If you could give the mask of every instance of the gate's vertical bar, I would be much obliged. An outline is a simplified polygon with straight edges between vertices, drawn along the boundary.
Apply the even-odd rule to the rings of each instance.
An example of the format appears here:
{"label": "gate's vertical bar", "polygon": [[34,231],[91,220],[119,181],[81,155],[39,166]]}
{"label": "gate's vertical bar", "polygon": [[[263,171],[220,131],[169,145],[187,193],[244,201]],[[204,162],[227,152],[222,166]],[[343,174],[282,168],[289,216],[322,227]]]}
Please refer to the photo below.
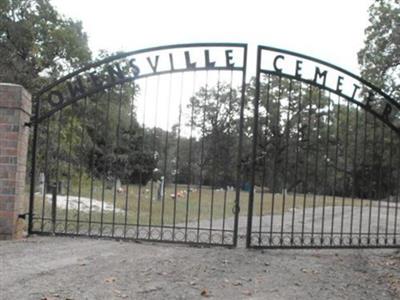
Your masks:
{"label": "gate's vertical bar", "polygon": [[[142,122],[141,151],[141,155],[145,154],[144,153],[145,137],[145,130],[146,110],[146,106],[148,87],[148,80],[146,76],[144,84],[143,101],[143,109]],[[139,182],[138,193],[137,202],[136,223],[136,239],[140,238],[139,237],[140,217],[141,204],[142,184],[142,176],[143,176],[142,172],[142,168],[140,168],[139,173]]]}
{"label": "gate's vertical bar", "polygon": [[372,154],[371,161],[372,165],[369,176],[370,182],[368,186],[368,194],[370,198],[369,201],[369,205],[368,226],[368,235],[367,241],[369,246],[371,243],[371,231],[372,215],[372,211],[373,201],[375,197],[371,195],[374,194],[375,187],[372,187],[372,185],[373,179],[375,174],[373,174],[373,166],[375,166],[376,158],[376,136],[377,138],[376,131],[376,116],[373,116],[373,133],[372,150]]}
{"label": "gate's vertical bar", "polygon": [[339,141],[340,133],[340,125],[339,127],[340,119],[340,97],[338,96],[337,104],[336,127],[336,134],[335,138],[336,138],[335,152],[334,173],[333,191],[332,208],[331,224],[330,241],[330,245],[332,246],[334,242],[334,235],[335,231],[334,230],[335,223],[336,193],[337,177],[338,165],[339,157],[339,153],[340,139]]}
{"label": "gate's vertical bar", "polygon": [[63,232],[68,233],[69,208],[70,195],[71,183],[71,177],[72,145],[72,140],[74,128],[74,122],[73,115],[75,114],[74,109],[74,104],[72,104],[71,107],[71,112],[72,114],[69,118],[70,125],[69,128],[69,133],[67,130],[67,140],[69,144],[68,149],[68,158],[67,185],[66,205],[65,210],[65,227]]}
{"label": "gate's vertical bar", "polygon": [[244,113],[246,86],[247,61],[247,45],[244,46],[243,63],[242,77],[241,88],[241,100],[240,109],[239,130],[238,153],[237,161],[236,188],[235,202],[234,213],[234,219],[233,246],[235,247],[237,246],[238,232],[238,227],[240,207],[240,199],[241,183],[242,153],[243,141]]}
{"label": "gate's vertical bar", "polygon": [[58,188],[57,184],[52,186],[52,204],[51,211],[52,229],[52,233],[55,234],[56,230],[56,225],[57,207],[57,188]]}
{"label": "gate's vertical bar", "polygon": [[[225,239],[226,217],[226,211],[228,196],[229,191],[226,180],[223,184],[224,186],[223,208],[222,217],[222,232],[221,243],[225,245]],[[232,111],[233,91],[233,71],[232,69],[230,73],[229,94],[229,102],[228,111]],[[228,161],[230,160],[230,156],[226,156],[224,162],[224,174],[228,174]],[[230,128],[228,128],[228,135],[232,134],[231,133]],[[234,146],[230,141],[229,145],[230,147]],[[232,121],[231,117],[228,122]],[[230,186],[231,182],[229,182]],[[235,99],[236,101],[236,96]]]}
{"label": "gate's vertical bar", "polygon": [[[287,110],[286,123],[283,127],[285,134],[285,154],[284,161],[285,159],[283,175],[282,196],[282,212],[281,221],[280,246],[284,245],[284,235],[285,219],[286,199],[288,179],[289,155],[290,141],[290,133],[291,127],[290,122],[291,122],[290,118],[292,102],[293,84],[293,80],[289,78],[289,88],[288,97]],[[283,120],[283,115],[282,118]]]}
{"label": "gate's vertical bar", "polygon": [[[282,78],[283,77],[279,76],[278,83],[278,95],[276,103],[277,108],[276,113],[273,104],[272,112],[276,114],[276,120],[274,125],[271,126],[275,127],[271,133],[271,138],[273,135],[272,143],[273,148],[274,146],[273,164],[273,168],[272,175],[273,175],[272,182],[272,200],[271,209],[270,230],[270,245],[273,241],[273,237],[274,231],[273,232],[274,224],[275,207],[276,195],[276,182],[278,181],[277,176],[277,162],[279,153],[280,141],[279,134],[280,136],[280,123],[281,119],[280,112],[281,105],[280,100],[282,96]],[[272,97],[272,103],[275,101]],[[278,142],[275,141],[278,136]],[[280,238],[280,245],[282,241]]]}
{"label": "gate's vertical bar", "polygon": [[54,184],[56,187],[57,193],[59,189],[59,173],[60,160],[59,158],[60,154],[61,134],[61,130],[63,122],[62,123],[63,114],[63,110],[60,110],[59,112],[58,127],[57,146],[57,150],[56,155],[57,159],[56,166],[56,179]]}
{"label": "gate's vertical bar", "polygon": [[294,185],[293,200],[292,207],[291,230],[291,234],[290,243],[293,244],[294,242],[295,218],[296,203],[297,191],[297,186],[301,181],[300,182],[298,178],[299,160],[299,148],[300,132],[301,128],[300,125],[302,122],[302,116],[301,118],[302,110],[302,84],[300,81],[299,86],[299,93],[297,117],[296,136],[296,140],[295,147],[296,151],[295,156],[295,164]]}
{"label": "gate's vertical bar", "polygon": [[[362,176],[365,177],[366,170],[367,152],[367,145],[368,141],[367,128],[368,120],[366,111],[364,111],[364,126],[363,139],[363,143],[362,168]],[[363,227],[363,216],[364,202],[365,194],[364,194],[362,195],[361,196],[360,212],[359,233],[359,245],[363,244],[362,243]]]}
{"label": "gate's vertical bar", "polygon": [[256,85],[253,106],[254,104],[253,139],[251,169],[251,184],[249,194],[248,212],[247,227],[246,246],[248,249],[251,245],[252,221],[253,216],[254,196],[255,172],[257,149],[258,122],[259,114],[260,88],[261,59],[262,48],[258,45],[257,52],[256,75]]}
{"label": "gate's vertical bar", "polygon": [[[108,168],[103,168],[102,181],[102,195],[101,205],[100,226],[100,236],[104,235],[103,234],[104,211],[105,191],[106,169]],[[107,90],[107,108],[105,124],[106,131],[105,144],[105,148],[107,148],[108,137],[109,125],[110,104],[111,100],[111,96],[112,88],[111,88]],[[108,164],[108,160],[106,163]]]}
{"label": "gate's vertical bar", "polygon": [[[91,176],[90,185],[90,199],[89,208],[88,233],[89,237],[91,235],[92,225],[93,202],[94,184],[94,179],[95,175],[94,168],[94,155],[95,143],[93,140],[90,155],[90,166],[91,164],[90,173],[90,178]],[[94,117],[93,128],[96,128],[97,126],[98,121],[97,117],[98,113],[98,99],[96,99],[95,102]]]}
{"label": "gate's vertical bar", "polygon": [[312,87],[310,84],[308,87],[308,102],[304,107],[305,109],[308,105],[307,129],[306,149],[305,168],[305,174],[303,184],[303,210],[302,215],[301,238],[301,245],[304,245],[305,224],[306,224],[305,220],[307,201],[308,186],[309,164],[310,143],[311,135],[311,123],[312,101]]}
{"label": "gate's vertical bar", "polygon": [[312,214],[311,236],[311,244],[314,245],[315,243],[314,237],[315,231],[315,223],[316,205],[316,201],[318,190],[318,172],[319,160],[320,144],[319,139],[320,141],[320,128],[321,124],[320,116],[321,104],[322,92],[320,88],[318,91],[318,96],[316,113],[315,113],[317,120],[316,136],[315,140],[316,144],[315,156],[314,177],[314,191],[313,195]]}
{"label": "gate's vertical bar", "polygon": [[[153,132],[152,149],[153,157],[156,159],[157,154],[156,147],[157,125],[158,115],[159,88],[160,90],[160,76],[157,76],[156,83],[155,105],[154,122]],[[148,239],[152,239],[152,224],[153,204],[153,198],[154,192],[153,190],[154,186],[154,182],[153,178],[151,178],[150,189],[150,197],[148,227]]]}
{"label": "gate's vertical bar", "polygon": [[331,92],[329,92],[328,95],[328,101],[327,122],[327,131],[326,140],[325,159],[324,178],[323,189],[323,193],[322,216],[321,233],[321,237],[320,244],[322,245],[324,244],[325,224],[326,202],[327,195],[328,175],[328,162],[330,161],[329,157],[330,153],[329,149],[330,143],[330,138],[331,132],[330,134],[331,126]]}
{"label": "gate's vertical bar", "polygon": [[37,121],[39,116],[40,110],[40,100],[36,97],[35,110],[34,115],[32,119],[31,123],[33,122],[34,126],[33,133],[32,145],[31,164],[31,169],[30,176],[31,174],[30,183],[30,189],[29,210],[28,233],[31,234],[33,230],[33,221],[34,199],[35,191],[36,161],[37,142],[38,132],[38,123]]}
{"label": "gate's vertical bar", "polygon": [[41,230],[43,233],[44,224],[45,208],[46,198],[46,194],[48,183],[48,177],[47,179],[48,173],[48,168],[49,140],[50,119],[48,118],[46,124],[47,122],[46,129],[46,145],[45,160],[45,164],[44,171],[45,177],[42,199],[42,203],[41,222]]}
{"label": "gate's vertical bar", "polygon": [[[398,159],[397,168],[397,177],[395,182],[397,182],[396,200],[395,207],[394,226],[393,240],[393,244],[396,245],[397,243],[397,237],[398,213],[399,208],[400,184],[400,147],[397,147],[397,155],[396,155]],[[400,141],[400,134],[397,135],[398,141]]]}
{"label": "gate's vertical bar", "polygon": [[[119,100],[118,107],[118,113],[116,131],[116,148],[118,152],[119,150],[120,145],[121,119],[121,113],[123,93],[123,84],[120,84],[118,95]],[[117,186],[117,177],[116,170],[113,170],[114,182],[113,204],[112,219],[112,229],[111,236],[114,237],[115,231],[115,220],[116,208]],[[115,157],[115,150],[114,152],[114,158],[113,158],[115,162],[118,162],[118,158]]]}
{"label": "gate's vertical bar", "polygon": [[87,97],[85,97],[84,102],[84,106],[82,114],[84,119],[83,121],[80,139],[80,148],[81,152],[79,156],[80,158],[79,165],[79,173],[78,194],[78,205],[77,218],[77,222],[76,233],[79,234],[80,224],[80,214],[81,202],[82,182],[82,176],[83,170],[82,172],[83,157],[80,156],[84,151],[83,145],[84,139],[84,134],[86,126],[86,119],[87,101]]}
{"label": "gate's vertical bar", "polygon": [[[267,165],[267,156],[264,152],[263,157],[263,165],[262,184],[261,189],[260,206],[259,227],[259,244],[262,243],[262,228],[264,205],[264,195],[265,181],[268,175],[267,170],[266,163]],[[267,86],[267,90],[265,110],[266,111],[265,122],[266,131],[268,132],[269,122],[269,118],[268,113],[270,110],[270,92],[271,78],[271,74],[268,74]],[[267,153],[268,143],[267,138],[265,141],[265,153],[266,151]],[[262,93],[260,89],[260,99],[263,99]]]}
{"label": "gate's vertical bar", "polygon": [[377,192],[378,206],[377,225],[376,240],[376,244],[379,245],[380,226],[381,220],[381,210],[382,200],[384,199],[383,196],[384,190],[383,192],[381,188],[382,182],[382,169],[384,161],[384,157],[385,149],[384,145],[385,143],[385,126],[382,122],[381,125],[381,129],[382,127],[381,134],[381,139],[380,143],[381,151],[379,161],[378,183]]}
{"label": "gate's vertical bar", "polygon": [[167,170],[168,151],[169,131],[169,124],[170,110],[172,94],[172,73],[170,73],[169,78],[168,97],[167,112],[166,129],[165,138],[164,159],[163,174],[164,178],[164,182],[163,187],[162,196],[160,200],[162,201],[161,206],[161,221],[160,236],[160,240],[163,240],[164,228],[165,203],[165,186]]}
{"label": "gate's vertical bar", "polygon": [[[258,232],[259,230],[258,239],[258,244],[262,243],[262,231],[264,204],[264,199],[265,181],[268,175],[266,166],[267,162],[268,137],[266,135],[265,139],[265,143],[263,144],[264,148],[263,159],[262,182],[261,186],[260,207],[260,216],[258,226]],[[268,74],[267,87],[267,93],[266,98],[267,96],[265,107],[265,124],[266,132],[268,132],[269,120],[268,112],[269,110],[270,91],[271,83],[271,74]],[[264,99],[263,98],[264,93],[260,90],[260,99]]]}
{"label": "gate's vertical bar", "polygon": [[263,164],[262,174],[261,193],[260,198],[260,202],[259,211],[260,211],[259,215],[258,234],[258,243],[261,244],[262,242],[262,228],[264,205],[264,189],[266,177],[266,162],[267,164],[266,156],[267,155],[263,154],[263,160],[262,164]]}
{"label": "gate's vertical bar", "polygon": [[173,221],[172,238],[173,242],[175,240],[176,220],[177,206],[178,196],[177,187],[178,183],[179,163],[180,156],[181,136],[181,132],[182,110],[183,91],[184,81],[184,73],[181,73],[181,77],[179,101],[179,105],[178,128],[177,144],[176,153],[175,175],[174,195],[173,216]]}
{"label": "gate's vertical bar", "polygon": [[354,130],[355,134],[354,147],[353,145],[354,150],[353,157],[353,170],[352,191],[351,207],[350,226],[350,245],[354,244],[353,243],[353,232],[354,216],[355,194],[356,180],[358,164],[358,155],[357,157],[358,149],[358,142],[359,120],[359,109],[357,105],[356,107],[356,113],[355,128]]}
{"label": "gate's vertical bar", "polygon": [[[136,92],[136,84],[134,80],[132,83],[132,87],[133,91],[132,92],[132,96],[129,97],[129,112],[130,116],[129,129],[129,135],[128,139],[129,143],[132,143],[133,127],[133,126],[134,104]],[[126,189],[125,202],[124,209],[125,207],[124,220],[124,238],[126,238],[127,232],[128,217],[129,205],[128,206],[129,198],[129,191],[130,181],[129,176],[128,174],[126,181]],[[127,171],[129,175],[129,170],[127,170]]]}
{"label": "gate's vertical bar", "polygon": [[208,70],[206,70],[205,89],[205,94],[204,98],[205,100],[205,104],[203,110],[203,115],[201,133],[201,146],[200,161],[199,188],[198,205],[197,226],[197,242],[201,241],[200,240],[200,228],[201,212],[202,192],[203,182],[204,152],[204,148],[205,126],[205,121],[206,115],[205,108],[207,104],[208,90]]}
{"label": "gate's vertical bar", "polygon": [[[188,230],[188,226],[189,206],[189,202],[191,193],[192,171],[192,152],[193,134],[194,112],[194,106],[193,104],[191,108],[190,119],[190,138],[189,143],[188,164],[188,180],[187,187],[186,204],[186,208],[185,229],[185,242],[187,242]],[[196,84],[196,71],[194,71],[193,74],[192,92],[192,96],[193,98],[195,94]]]}
{"label": "gate's vertical bar", "polygon": [[340,245],[344,244],[343,243],[344,226],[345,208],[345,203],[347,196],[348,185],[347,178],[347,171],[348,157],[349,129],[349,125],[350,105],[350,101],[347,101],[346,112],[346,116],[345,131],[346,129],[345,138],[344,160],[343,182],[342,203],[340,233]]}
{"label": "gate's vertical bar", "polygon": [[[388,233],[390,214],[389,215],[390,209],[390,199],[392,192],[389,192],[389,193],[386,205],[386,214],[385,233],[385,245],[389,244],[388,243]],[[390,179],[390,183],[391,181],[392,174],[393,156],[393,130],[389,130],[390,132],[390,143],[389,158],[389,162],[388,167],[389,165]]]}
{"label": "gate's vertical bar", "polygon": [[[215,192],[216,160],[217,153],[218,133],[218,129],[214,134],[214,128],[210,129],[212,130],[213,147],[212,154],[213,152],[212,158],[213,156],[212,163],[212,171],[213,175],[212,176],[211,193],[210,214],[209,240],[210,245],[212,242],[212,234],[213,226],[214,208]],[[220,81],[220,72],[218,69],[217,85],[216,89],[217,89],[215,97],[216,104],[217,110],[219,106],[220,96],[220,88],[221,90]],[[215,121],[218,125],[218,111],[217,114]]]}

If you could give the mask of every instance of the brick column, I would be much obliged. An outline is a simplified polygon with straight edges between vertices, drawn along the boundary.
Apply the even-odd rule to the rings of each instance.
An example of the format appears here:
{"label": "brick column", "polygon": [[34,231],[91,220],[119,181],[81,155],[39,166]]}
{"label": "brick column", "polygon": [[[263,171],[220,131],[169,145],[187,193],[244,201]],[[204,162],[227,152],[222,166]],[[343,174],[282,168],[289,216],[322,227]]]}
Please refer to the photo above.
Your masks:
{"label": "brick column", "polygon": [[31,114],[31,96],[22,86],[13,84],[0,83],[0,239],[10,239],[18,237],[19,234],[17,228],[18,214],[28,211],[28,195],[25,191],[26,170],[28,143],[29,128],[24,125],[29,122]]}

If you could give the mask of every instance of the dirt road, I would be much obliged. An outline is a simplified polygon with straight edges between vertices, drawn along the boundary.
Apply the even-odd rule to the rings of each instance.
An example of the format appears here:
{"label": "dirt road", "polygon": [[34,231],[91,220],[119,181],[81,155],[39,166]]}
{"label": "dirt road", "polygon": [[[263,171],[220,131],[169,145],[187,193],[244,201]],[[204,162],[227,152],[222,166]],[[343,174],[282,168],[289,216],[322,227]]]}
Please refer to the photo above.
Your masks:
{"label": "dirt road", "polygon": [[159,244],[124,242],[78,238],[46,237],[31,237],[24,241],[0,241],[0,299],[13,299],[201,299],[205,298],[220,299],[400,299],[400,254],[393,250],[274,250],[262,251],[258,250],[214,248],[197,248],[167,244]]}

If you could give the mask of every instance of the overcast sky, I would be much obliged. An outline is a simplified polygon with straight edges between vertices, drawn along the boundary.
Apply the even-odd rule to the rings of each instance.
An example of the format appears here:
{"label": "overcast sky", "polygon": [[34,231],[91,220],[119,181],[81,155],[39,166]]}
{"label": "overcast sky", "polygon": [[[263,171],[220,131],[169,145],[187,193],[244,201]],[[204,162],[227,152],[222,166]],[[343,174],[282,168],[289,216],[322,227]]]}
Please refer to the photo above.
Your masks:
{"label": "overcast sky", "polygon": [[52,2],[62,14],[83,22],[83,26],[89,37],[89,46],[95,54],[102,48],[110,52],[134,50],[147,47],[179,43],[202,42],[240,42],[249,44],[250,59],[254,59],[254,47],[259,44],[288,49],[322,59],[358,74],[357,53],[364,42],[364,30],[368,24],[368,16],[367,9],[373,0],[248,0],[244,1],[230,0],[144,0],[140,1],[136,0],[52,0]]}

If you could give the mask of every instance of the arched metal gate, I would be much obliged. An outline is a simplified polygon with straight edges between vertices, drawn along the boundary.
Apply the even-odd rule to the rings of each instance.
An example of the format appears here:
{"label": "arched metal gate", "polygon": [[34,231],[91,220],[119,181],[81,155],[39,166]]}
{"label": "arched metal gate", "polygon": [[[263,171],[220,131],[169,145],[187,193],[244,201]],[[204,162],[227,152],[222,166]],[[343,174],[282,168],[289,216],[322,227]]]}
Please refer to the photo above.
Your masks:
{"label": "arched metal gate", "polygon": [[157,47],[116,55],[69,74],[43,89],[34,99],[33,135],[31,151],[30,233],[90,236],[212,245],[237,246],[239,236],[247,236],[247,247],[399,247],[400,222],[398,213],[400,168],[400,105],[384,93],[355,75],[325,62],[285,50],[258,46],[256,78],[246,84],[247,44],[204,43]]}
{"label": "arched metal gate", "polygon": [[252,189],[250,193],[247,233],[247,247],[283,248],[294,247],[302,248],[331,247],[399,247],[399,216],[398,212],[400,181],[400,104],[364,80],[334,65],[300,54],[270,47],[259,46],[257,54],[257,69],[255,86],[252,167]]}
{"label": "arched metal gate", "polygon": [[[32,156],[32,178],[30,231],[34,233],[49,233],[106,237],[233,246],[237,243],[237,219],[240,188],[237,176],[240,156],[246,58],[246,44],[188,44],[152,48],[114,56],[66,76],[46,88],[36,96]],[[220,154],[222,148],[227,150]]]}

